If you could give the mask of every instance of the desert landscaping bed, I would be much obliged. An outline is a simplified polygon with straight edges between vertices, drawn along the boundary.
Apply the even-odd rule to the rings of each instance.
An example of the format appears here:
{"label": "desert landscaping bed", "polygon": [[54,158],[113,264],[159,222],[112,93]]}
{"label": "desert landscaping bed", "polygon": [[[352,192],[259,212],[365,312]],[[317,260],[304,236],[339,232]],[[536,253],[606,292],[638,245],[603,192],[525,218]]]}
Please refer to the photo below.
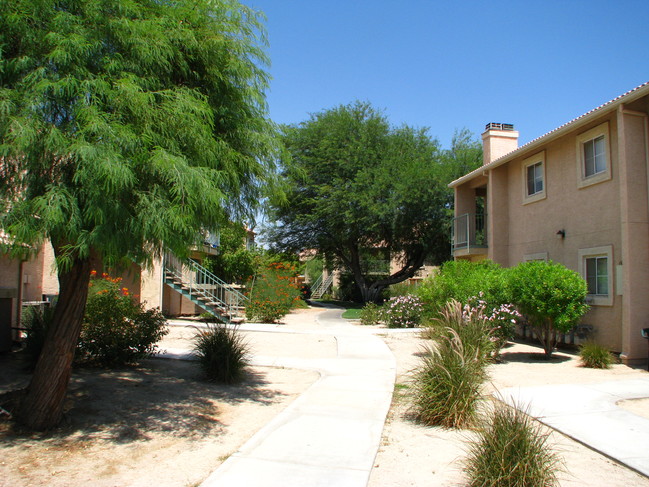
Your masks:
{"label": "desert landscaping bed", "polygon": [[[195,363],[166,359],[148,359],[138,367],[114,370],[82,369],[75,372],[70,390],[65,422],[57,430],[43,434],[28,434],[11,428],[8,422],[0,422],[0,486],[73,486],[80,485],[107,486],[192,486],[200,483],[231,454],[318,378],[316,372],[252,366],[247,382],[237,386],[222,386],[202,381]],[[464,486],[461,462],[471,432],[425,427],[412,420],[409,413],[409,377],[428,342],[415,333],[392,333],[376,329],[397,358],[397,381],[393,403],[384,431],[382,442],[369,483],[370,487],[399,486]],[[539,346],[517,343],[505,349],[500,363],[490,366],[491,381],[485,388],[485,393],[513,386],[597,382],[648,376],[646,371],[617,365],[606,371],[581,368],[575,354],[559,352],[550,363],[538,359]],[[552,433],[552,442],[565,459],[566,471],[561,476],[561,486],[601,485],[649,487],[649,480],[559,433]],[[335,337],[317,333],[317,308],[292,313],[284,321],[292,327],[309,329],[306,334],[246,332],[254,354],[314,358],[334,357],[336,353]],[[0,360],[0,392],[26,383],[28,374],[16,360],[3,356]],[[160,348],[187,348],[195,330],[191,328],[172,327]],[[623,406],[641,415],[648,413],[646,400]]]}

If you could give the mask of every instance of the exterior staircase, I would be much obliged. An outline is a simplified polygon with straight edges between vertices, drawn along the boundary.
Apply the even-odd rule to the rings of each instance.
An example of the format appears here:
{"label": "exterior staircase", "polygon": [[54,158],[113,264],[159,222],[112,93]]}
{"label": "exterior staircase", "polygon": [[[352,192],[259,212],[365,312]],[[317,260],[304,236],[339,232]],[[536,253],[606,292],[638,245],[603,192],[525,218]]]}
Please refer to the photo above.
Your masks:
{"label": "exterior staircase", "polygon": [[326,294],[331,287],[333,282],[333,273],[327,273],[323,272],[316,280],[311,286],[311,299],[321,299],[324,294]]}
{"label": "exterior staircase", "polygon": [[164,260],[164,270],[163,277],[164,283],[191,301],[205,311],[211,314],[224,323],[239,323],[244,320],[240,313],[244,308],[248,298],[233,286],[222,280],[196,261],[192,259],[183,262],[171,254],[166,254]]}

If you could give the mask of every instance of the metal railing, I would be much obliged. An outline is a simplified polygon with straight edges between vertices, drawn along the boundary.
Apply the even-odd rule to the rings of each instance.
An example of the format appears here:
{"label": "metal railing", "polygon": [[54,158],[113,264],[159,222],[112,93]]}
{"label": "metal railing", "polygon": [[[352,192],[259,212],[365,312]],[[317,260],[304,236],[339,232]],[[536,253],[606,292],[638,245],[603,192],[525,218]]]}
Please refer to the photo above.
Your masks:
{"label": "metal railing", "polygon": [[476,214],[472,213],[467,213],[453,218],[452,231],[452,250],[468,249],[475,247],[480,247],[484,248],[488,246],[487,229],[485,225],[485,215],[481,213]]}
{"label": "metal railing", "polygon": [[221,279],[193,259],[189,259],[185,262],[170,254],[165,254],[164,266],[165,281],[178,289],[200,307],[228,321],[235,317],[244,305],[248,298],[234,287]]}
{"label": "metal railing", "polygon": [[311,297],[314,299],[320,299],[328,291],[331,286],[333,282],[333,273],[327,273],[323,272],[316,280],[311,286]]}

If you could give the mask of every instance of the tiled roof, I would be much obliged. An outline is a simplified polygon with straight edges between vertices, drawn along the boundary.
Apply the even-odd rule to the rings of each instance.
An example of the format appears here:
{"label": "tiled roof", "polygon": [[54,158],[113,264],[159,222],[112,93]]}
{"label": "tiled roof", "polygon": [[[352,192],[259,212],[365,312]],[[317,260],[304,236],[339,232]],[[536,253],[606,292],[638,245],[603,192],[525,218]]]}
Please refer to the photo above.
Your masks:
{"label": "tiled roof", "polygon": [[639,92],[649,92],[649,82],[645,82],[637,87],[597,107],[574,119],[569,121],[545,134],[530,141],[511,152],[487,164],[482,166],[454,181],[449,184],[449,187],[453,187],[478,175],[480,175],[486,170],[502,165],[514,156],[534,146],[546,141],[578,124],[607,109],[612,108],[624,102],[627,98],[631,97]]}

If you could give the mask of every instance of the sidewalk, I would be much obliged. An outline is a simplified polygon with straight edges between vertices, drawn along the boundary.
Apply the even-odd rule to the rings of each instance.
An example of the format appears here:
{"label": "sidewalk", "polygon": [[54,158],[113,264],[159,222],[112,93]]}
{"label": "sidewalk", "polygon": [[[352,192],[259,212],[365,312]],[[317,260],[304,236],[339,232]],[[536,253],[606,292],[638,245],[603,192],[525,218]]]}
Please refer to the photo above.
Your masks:
{"label": "sidewalk", "polygon": [[649,378],[589,384],[572,384],[509,388],[502,391],[497,395],[509,404],[527,410],[529,414],[550,427],[627,466],[646,476],[649,476],[649,419],[636,415],[617,406],[617,402],[627,399],[649,398]]}
{"label": "sidewalk", "polygon": [[[395,358],[381,339],[351,326],[341,318],[342,310],[325,310],[317,316],[319,334],[331,334],[337,339],[337,358],[316,360],[255,356],[252,363],[259,365],[317,370],[321,375],[320,379],[231,456],[203,483],[203,487],[251,486],[278,487],[334,486],[341,487],[366,487],[381,440],[384,422],[391,403],[396,369]],[[274,331],[307,333],[311,330],[296,330],[281,326]],[[257,325],[243,325],[241,329],[253,328]]]}

